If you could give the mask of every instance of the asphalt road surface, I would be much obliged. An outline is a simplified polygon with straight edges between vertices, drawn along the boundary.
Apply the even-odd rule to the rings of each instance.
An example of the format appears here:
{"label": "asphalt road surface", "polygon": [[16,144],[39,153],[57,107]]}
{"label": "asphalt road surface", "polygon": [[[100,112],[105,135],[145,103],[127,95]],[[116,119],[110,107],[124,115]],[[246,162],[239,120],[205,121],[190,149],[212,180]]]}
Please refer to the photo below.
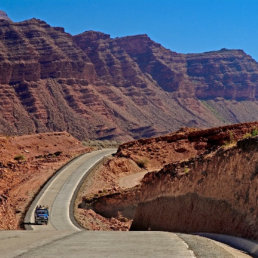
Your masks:
{"label": "asphalt road surface", "polygon": [[[78,185],[90,168],[105,156],[114,153],[115,149],[106,149],[86,154],[72,161],[57,173],[45,186],[32,204],[25,218],[27,225],[27,231],[0,231],[0,257],[97,257],[182,257],[186,258],[191,257],[250,257],[233,248],[203,237],[164,232],[105,232],[87,231],[80,228],[71,218],[71,203],[75,191]],[[48,205],[50,210],[50,218],[47,226],[34,224],[34,214],[35,206],[40,205]]]}

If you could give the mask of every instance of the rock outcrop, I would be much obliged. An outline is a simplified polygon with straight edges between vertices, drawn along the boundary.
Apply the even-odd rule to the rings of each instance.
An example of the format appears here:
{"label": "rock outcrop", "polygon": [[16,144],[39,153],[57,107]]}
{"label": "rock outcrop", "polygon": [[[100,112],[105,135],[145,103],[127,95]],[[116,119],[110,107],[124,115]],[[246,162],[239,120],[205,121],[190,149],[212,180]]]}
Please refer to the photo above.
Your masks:
{"label": "rock outcrop", "polygon": [[0,10],[0,20],[6,20],[10,21],[10,18],[8,16],[4,11]]}
{"label": "rock outcrop", "polygon": [[[52,27],[43,21],[36,19],[15,23],[7,19],[0,19],[0,132],[8,134],[19,134],[52,131],[68,131],[79,139],[89,138],[127,140],[164,134],[184,126],[193,127],[204,127],[257,120],[258,108],[258,63],[241,50],[223,50],[197,54],[179,54],[171,51],[154,42],[146,34],[113,39],[108,35],[100,32],[88,31],[78,35],[72,36],[59,27]],[[3,13],[0,17],[6,17]]]}

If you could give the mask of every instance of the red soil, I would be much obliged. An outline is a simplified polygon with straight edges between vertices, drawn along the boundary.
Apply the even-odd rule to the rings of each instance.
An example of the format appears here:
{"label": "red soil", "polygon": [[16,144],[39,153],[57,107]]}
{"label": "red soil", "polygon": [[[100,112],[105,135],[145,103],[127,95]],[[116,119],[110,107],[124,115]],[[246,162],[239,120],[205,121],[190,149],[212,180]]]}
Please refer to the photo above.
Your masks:
{"label": "red soil", "polygon": [[55,172],[59,168],[72,158],[82,153],[89,152],[90,148],[84,146],[77,140],[69,134],[65,132],[58,133],[45,133],[13,137],[9,137],[1,136],[0,139],[0,197],[0,229],[21,229],[21,224],[27,207],[41,187]]}

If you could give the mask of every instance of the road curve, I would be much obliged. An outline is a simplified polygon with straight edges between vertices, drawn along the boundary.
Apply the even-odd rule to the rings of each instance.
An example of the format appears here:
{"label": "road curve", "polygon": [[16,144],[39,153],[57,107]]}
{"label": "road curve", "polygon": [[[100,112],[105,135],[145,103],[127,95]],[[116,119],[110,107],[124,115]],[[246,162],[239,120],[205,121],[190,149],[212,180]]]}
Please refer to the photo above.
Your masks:
{"label": "road curve", "polygon": [[[73,223],[70,217],[71,209],[71,203],[78,184],[94,165],[105,156],[114,152],[114,149],[107,149],[86,154],[77,158],[62,168],[43,188],[33,202],[26,215],[25,220],[27,224],[27,228],[33,230],[19,231],[0,231],[0,257],[8,258],[15,257],[112,257],[116,258],[121,257],[176,257],[191,258],[196,257],[194,252],[200,257],[249,257],[242,253],[229,247],[224,247],[211,240],[197,236],[192,236],[188,235],[164,232],[100,232],[83,230],[77,225]],[[40,204],[43,205],[48,205],[50,209],[50,219],[48,226],[40,225],[34,225],[34,213],[35,207]]]}
{"label": "road curve", "polygon": [[[79,231],[82,229],[72,221],[70,215],[72,215],[71,206],[71,202],[77,186],[81,181],[85,175],[89,172],[91,167],[92,167],[105,156],[111,155],[111,154],[116,152],[116,149],[104,149],[82,155],[66,165],[46,184],[37,197],[33,202],[28,211],[25,217],[25,225],[31,225],[26,227],[26,229],[31,229],[39,231],[46,230],[60,230]],[[44,205],[49,207],[50,215],[49,222],[47,226],[35,225],[34,220],[34,212],[37,205]]]}

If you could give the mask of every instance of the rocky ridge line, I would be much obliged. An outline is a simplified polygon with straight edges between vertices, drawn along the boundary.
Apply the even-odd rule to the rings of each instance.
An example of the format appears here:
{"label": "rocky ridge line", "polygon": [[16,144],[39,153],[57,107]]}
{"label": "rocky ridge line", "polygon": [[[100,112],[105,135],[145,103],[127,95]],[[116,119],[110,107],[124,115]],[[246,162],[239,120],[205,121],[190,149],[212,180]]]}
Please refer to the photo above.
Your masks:
{"label": "rocky ridge line", "polygon": [[23,134],[52,131],[68,131],[78,138],[113,139],[124,141],[167,133],[185,126],[192,127],[208,127],[239,122],[256,121],[258,112],[257,96],[258,68],[257,62],[240,50],[223,50],[189,55],[175,53],[154,42],[146,34],[112,39],[108,34],[91,31],[72,36],[59,27],[52,27],[37,18],[17,23],[0,19],[0,132],[7,134]]}

